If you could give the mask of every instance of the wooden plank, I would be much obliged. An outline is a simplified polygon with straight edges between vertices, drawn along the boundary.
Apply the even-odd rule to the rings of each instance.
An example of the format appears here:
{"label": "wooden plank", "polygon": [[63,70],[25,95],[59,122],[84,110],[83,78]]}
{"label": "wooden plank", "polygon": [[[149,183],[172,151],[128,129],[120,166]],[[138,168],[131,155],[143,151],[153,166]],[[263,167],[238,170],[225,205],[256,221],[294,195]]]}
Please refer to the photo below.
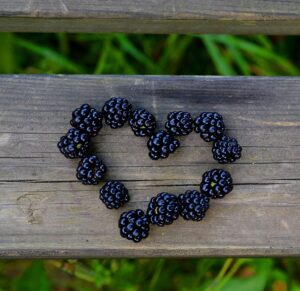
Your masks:
{"label": "wooden plank", "polygon": [[225,0],[188,0],[184,1],[180,0],[165,1],[157,0],[146,1],[140,0],[116,0],[112,1],[106,0],[53,0],[49,1],[37,0],[2,0],[0,10],[0,31],[19,31],[52,32],[60,31],[73,32],[123,32],[146,33],[221,33],[244,34],[256,33],[273,34],[300,34],[300,0],[285,1],[281,0],[259,0],[247,1]]}
{"label": "wooden plank", "polygon": [[[150,257],[155,256],[172,257],[195,256],[291,256],[300,254],[300,119],[300,78],[271,78],[247,77],[225,78],[221,77],[87,76],[58,76],[2,75],[0,81],[0,257]],[[211,145],[202,141],[196,133],[181,139],[182,147],[171,157],[161,161],[152,161],[147,157],[146,139],[135,137],[129,127],[115,130],[104,127],[99,136],[94,139],[94,150],[107,164],[109,171],[107,179],[121,179],[130,190],[131,200],[122,210],[108,211],[98,199],[98,186],[85,186],[77,182],[74,174],[77,162],[65,159],[55,147],[59,137],[67,131],[71,111],[82,103],[87,102],[100,108],[107,98],[118,95],[127,96],[135,106],[142,106],[154,113],[162,126],[167,113],[173,110],[186,110],[194,114],[208,110],[216,110],[223,113],[229,134],[238,138],[244,150],[242,159],[234,164],[221,166],[232,173],[235,185],[234,191],[223,200],[212,202],[204,222],[188,222],[180,219],[170,226],[160,228],[152,226],[150,237],[138,245],[119,237],[117,222],[122,211],[139,207],[145,209],[151,196],[163,191],[179,194],[188,189],[197,189],[203,172],[215,167],[221,167],[211,157]]]}

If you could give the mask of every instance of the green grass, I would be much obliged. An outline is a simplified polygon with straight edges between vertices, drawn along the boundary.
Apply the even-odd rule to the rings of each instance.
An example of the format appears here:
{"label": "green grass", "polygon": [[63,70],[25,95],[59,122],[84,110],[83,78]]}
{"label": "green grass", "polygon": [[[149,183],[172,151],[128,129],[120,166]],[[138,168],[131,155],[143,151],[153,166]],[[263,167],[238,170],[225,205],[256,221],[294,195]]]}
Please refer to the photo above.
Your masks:
{"label": "green grass", "polygon": [[[174,35],[158,36],[154,35],[94,34],[18,34],[0,33],[0,73],[21,73],[120,74],[161,74],[210,75],[260,75],[273,76],[288,75],[292,76],[300,75],[300,62],[299,53],[300,37],[283,37],[279,36],[269,37],[260,35],[245,37],[218,35]],[[187,259],[183,260],[163,259],[142,259],[136,260],[122,259],[88,260],[0,261],[0,290],[40,290],[78,290],[82,291],[93,290],[168,290],[253,291],[267,290],[278,291],[300,291],[300,259],[235,259]]]}
{"label": "green grass", "polygon": [[211,74],[226,75],[300,75],[300,60],[297,48],[300,43],[300,37],[267,37],[262,35],[245,37],[218,35],[169,35],[165,36],[149,35],[94,34],[13,34],[1,33],[0,38],[0,73],[65,73],[98,74],[168,74],[207,75]]}
{"label": "green grass", "polygon": [[1,290],[37,290],[41,291],[56,290],[137,290],[146,291],[169,290],[230,291],[234,290],[245,291],[260,291],[267,290],[280,291],[289,290],[300,291],[299,272],[300,264],[298,259],[232,259],[227,259],[187,259],[183,260],[165,259],[148,259],[130,260],[128,259],[78,260],[10,261],[2,261],[0,265],[1,269],[0,286]]}

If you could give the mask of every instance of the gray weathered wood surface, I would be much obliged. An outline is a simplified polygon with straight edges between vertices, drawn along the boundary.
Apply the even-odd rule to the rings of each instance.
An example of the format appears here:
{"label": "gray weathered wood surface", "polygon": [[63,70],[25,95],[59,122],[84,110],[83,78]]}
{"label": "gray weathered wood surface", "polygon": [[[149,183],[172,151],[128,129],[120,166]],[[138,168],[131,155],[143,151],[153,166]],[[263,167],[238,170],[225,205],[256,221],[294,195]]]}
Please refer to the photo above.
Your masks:
{"label": "gray weathered wood surface", "polygon": [[[85,76],[0,76],[0,257],[82,257],[199,256],[279,256],[300,255],[300,78],[149,77]],[[223,114],[227,127],[228,134],[237,138],[243,147],[243,158],[234,164],[222,166],[232,173],[235,185],[234,191],[223,200],[212,202],[204,222],[187,222],[180,219],[170,226],[161,228],[152,227],[150,237],[138,245],[119,237],[117,222],[121,211],[139,207],[145,209],[151,196],[162,191],[178,194],[187,189],[197,189],[203,172],[215,167],[220,167],[212,158],[210,144],[203,142],[195,132],[182,140],[181,149],[164,161],[151,161],[147,155],[146,140],[134,136],[128,127],[116,130],[105,127],[94,141],[94,149],[107,165],[109,170],[107,179],[121,179],[130,190],[131,200],[125,208],[115,211],[107,210],[98,199],[98,186],[82,186],[75,178],[76,161],[67,160],[57,151],[56,144],[60,136],[68,130],[71,111],[86,101],[100,108],[107,98],[118,95],[127,96],[135,107],[142,106],[154,113],[162,126],[167,113],[172,110],[187,110],[194,114],[207,110],[217,110]]]}
{"label": "gray weathered wood surface", "polygon": [[45,31],[50,32],[57,31],[80,32],[124,32],[147,33],[233,33],[296,34],[300,34],[300,0],[253,0],[249,1],[225,0],[173,0],[169,1],[155,0],[116,0],[112,1],[106,0],[53,0],[49,1],[41,0],[1,0],[0,9],[0,31]]}

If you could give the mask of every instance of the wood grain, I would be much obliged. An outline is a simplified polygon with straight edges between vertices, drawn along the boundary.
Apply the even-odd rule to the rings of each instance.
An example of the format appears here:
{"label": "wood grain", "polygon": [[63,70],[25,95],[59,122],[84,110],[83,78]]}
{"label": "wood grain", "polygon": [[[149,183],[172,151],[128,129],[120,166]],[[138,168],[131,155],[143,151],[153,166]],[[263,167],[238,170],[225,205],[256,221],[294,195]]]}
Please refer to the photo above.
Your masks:
{"label": "wood grain", "polygon": [[[2,76],[0,81],[0,257],[176,257],[197,256],[298,256],[300,251],[300,78],[273,78],[173,77],[135,76],[129,77],[107,76]],[[119,179],[128,187],[131,197],[130,203],[121,210],[113,211],[107,210],[98,199],[99,186],[82,186],[75,178],[76,161],[67,160],[58,152],[56,144],[60,136],[67,132],[71,111],[86,101],[99,108],[110,96],[126,96],[136,106],[142,106],[154,113],[162,126],[167,113],[173,110],[188,110],[195,116],[198,112],[216,110],[223,114],[229,135],[237,138],[243,147],[243,158],[234,164],[221,166],[231,172],[235,184],[234,191],[223,200],[212,202],[204,222],[187,222],[180,219],[170,226],[161,228],[152,227],[150,237],[138,245],[119,237],[117,223],[121,211],[139,207],[145,209],[151,196],[163,191],[179,194],[188,189],[197,189],[203,172],[219,165],[212,159],[211,144],[203,142],[196,133],[181,139],[182,146],[175,154],[162,161],[152,161],[147,157],[146,139],[135,137],[128,127],[116,130],[104,127],[99,136],[94,139],[93,149],[109,167],[107,179]]]}
{"label": "wood grain", "polygon": [[285,1],[281,0],[254,0],[250,1],[222,0],[185,0],[174,0],[170,1],[154,0],[145,1],[141,0],[85,0],[53,0],[49,1],[39,0],[2,0],[0,7],[0,31],[23,31],[46,32],[64,31],[69,32],[122,32],[145,33],[221,33],[244,34],[254,33],[275,34],[300,34],[300,0]]}

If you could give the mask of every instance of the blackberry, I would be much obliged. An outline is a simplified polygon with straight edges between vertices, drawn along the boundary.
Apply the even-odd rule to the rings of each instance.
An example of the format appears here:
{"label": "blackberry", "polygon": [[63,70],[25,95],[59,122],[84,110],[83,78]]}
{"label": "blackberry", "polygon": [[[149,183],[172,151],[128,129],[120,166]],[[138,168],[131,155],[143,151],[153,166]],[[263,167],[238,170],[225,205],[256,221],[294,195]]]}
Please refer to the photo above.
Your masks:
{"label": "blackberry", "polygon": [[224,170],[220,169],[213,169],[209,171],[208,171],[203,174],[202,181],[200,185],[200,192],[206,195],[211,198],[215,199],[218,198],[222,198],[230,192],[232,191],[233,187],[233,181],[231,176],[230,173]]}
{"label": "blackberry", "polygon": [[201,221],[204,218],[205,214],[209,207],[209,197],[203,194],[202,194],[195,190],[187,190],[184,194],[180,194],[179,196],[179,200],[182,206],[182,210],[180,214],[185,220]]}
{"label": "blackberry", "polygon": [[241,157],[242,148],[238,143],[236,139],[227,136],[223,136],[220,140],[215,142],[212,149],[213,157],[218,163],[223,164],[228,163],[232,163],[234,162]]}
{"label": "blackberry", "polygon": [[152,135],[148,141],[147,145],[149,150],[149,155],[151,159],[156,160],[160,158],[167,158],[171,152],[173,154],[180,145],[179,141],[178,140],[173,138],[173,136],[169,135],[166,131],[160,130]]}
{"label": "blackberry", "polygon": [[149,216],[151,224],[157,224],[155,225],[162,226],[172,224],[174,220],[175,220],[179,217],[181,210],[181,206],[179,202],[178,197],[173,194],[165,193],[167,192],[161,192],[163,193],[159,193],[156,197],[151,198],[149,205],[148,204],[147,215]]}
{"label": "blackberry", "polygon": [[72,114],[72,118],[70,122],[71,126],[72,126],[77,129],[87,133],[90,136],[96,136],[101,129],[102,127],[102,113],[97,111],[94,107],[93,109],[89,104],[84,104],[79,108],[75,109]]}
{"label": "blackberry", "polygon": [[145,215],[144,211],[140,209],[135,209],[137,210],[131,210],[127,212],[122,213],[119,220],[119,224],[120,232],[121,236],[136,243],[140,242],[143,239],[147,238],[149,233],[150,226],[149,219],[147,215]]}
{"label": "blackberry", "polygon": [[205,141],[208,142],[215,141],[221,138],[223,135],[225,128],[224,121],[223,123],[223,118],[219,113],[215,112],[203,112],[195,119],[194,124],[194,128],[195,132],[200,133],[201,138]]}
{"label": "blackberry", "polygon": [[57,145],[61,153],[67,158],[72,159],[76,158],[83,157],[87,150],[90,142],[89,136],[86,133],[76,129],[72,128],[71,128],[66,135],[62,136],[59,141]]}
{"label": "blackberry", "polygon": [[128,101],[127,99],[119,97],[114,97],[105,102],[105,103],[102,110],[105,120],[106,124],[110,126],[110,127],[114,129],[117,128],[122,127],[128,119],[130,114],[131,114],[132,106]]}
{"label": "blackberry", "polygon": [[105,204],[108,209],[117,209],[124,205],[130,199],[127,188],[120,182],[118,181],[109,181],[105,183],[105,184],[100,190],[100,195],[99,197],[101,201]]}
{"label": "blackberry", "polygon": [[148,136],[152,135],[156,127],[156,122],[155,118],[151,113],[144,109],[143,108],[139,108],[139,109],[134,110],[130,116],[129,121],[129,123],[133,131],[136,136]]}
{"label": "blackberry", "polygon": [[78,165],[77,169],[77,173],[76,175],[78,179],[83,183],[81,184],[90,185],[97,185],[103,177],[107,169],[104,163],[100,160],[99,160],[97,156],[93,155],[89,156],[87,156],[82,158]]}
{"label": "blackberry", "polygon": [[191,132],[193,131],[193,120],[190,113],[186,112],[179,111],[175,112],[172,112],[168,114],[167,118],[167,122],[165,123],[165,127],[169,134],[176,136],[182,136],[187,135]]}

